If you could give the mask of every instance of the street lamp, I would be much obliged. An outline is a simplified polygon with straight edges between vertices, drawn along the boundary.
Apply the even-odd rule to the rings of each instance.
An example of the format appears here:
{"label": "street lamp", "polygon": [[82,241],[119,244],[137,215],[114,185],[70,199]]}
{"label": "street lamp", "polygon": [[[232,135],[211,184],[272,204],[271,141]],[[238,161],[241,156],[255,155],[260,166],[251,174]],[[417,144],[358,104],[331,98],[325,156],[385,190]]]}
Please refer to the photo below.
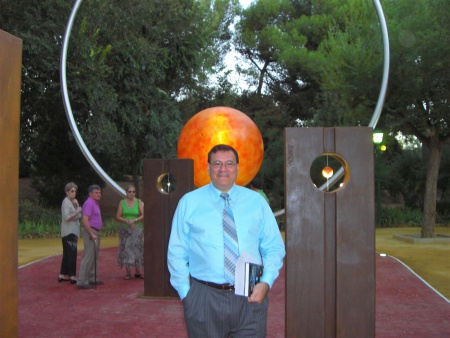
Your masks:
{"label": "street lamp", "polygon": [[373,133],[373,142],[378,145],[382,143],[383,137],[383,132],[380,130],[375,130]]}
{"label": "street lamp", "polygon": [[[377,166],[377,160],[375,163],[375,178],[377,185],[377,225],[380,226],[381,224],[381,192],[379,172],[380,168],[379,167],[379,163]],[[380,146],[383,140],[383,132],[380,130],[375,130],[373,133],[373,141],[376,145],[381,151],[381,146]],[[376,159],[378,156],[378,152],[376,149]]]}

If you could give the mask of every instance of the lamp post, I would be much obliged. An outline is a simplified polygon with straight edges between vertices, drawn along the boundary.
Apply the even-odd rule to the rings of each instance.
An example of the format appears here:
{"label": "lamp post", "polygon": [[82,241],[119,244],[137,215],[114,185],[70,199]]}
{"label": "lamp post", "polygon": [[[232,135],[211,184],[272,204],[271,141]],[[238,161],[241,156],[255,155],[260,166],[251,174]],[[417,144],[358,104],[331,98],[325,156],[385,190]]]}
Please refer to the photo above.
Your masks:
{"label": "lamp post", "polygon": [[380,170],[378,161],[377,162],[379,152],[378,149],[380,146],[382,142],[383,138],[383,132],[379,130],[375,130],[373,133],[373,141],[376,146],[375,157],[376,161],[375,162],[375,180],[377,184],[377,216],[376,223],[379,228],[381,224],[381,188],[379,170]]}

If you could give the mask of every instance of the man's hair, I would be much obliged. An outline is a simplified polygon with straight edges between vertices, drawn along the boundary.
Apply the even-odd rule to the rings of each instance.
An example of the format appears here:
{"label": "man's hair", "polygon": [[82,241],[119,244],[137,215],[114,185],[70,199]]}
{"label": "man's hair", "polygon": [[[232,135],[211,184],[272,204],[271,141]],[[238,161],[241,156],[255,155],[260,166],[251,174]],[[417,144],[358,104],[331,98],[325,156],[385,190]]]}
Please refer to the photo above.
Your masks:
{"label": "man's hair", "polygon": [[88,188],[88,193],[92,193],[95,190],[100,190],[101,192],[101,189],[99,185],[95,184],[91,185]]}
{"label": "man's hair", "polygon": [[236,158],[236,163],[239,163],[239,157],[237,151],[232,147],[228,145],[224,144],[219,144],[217,145],[216,145],[212,148],[211,149],[208,154],[208,163],[210,163],[211,159],[211,155],[216,153],[219,151],[232,151],[234,154]]}

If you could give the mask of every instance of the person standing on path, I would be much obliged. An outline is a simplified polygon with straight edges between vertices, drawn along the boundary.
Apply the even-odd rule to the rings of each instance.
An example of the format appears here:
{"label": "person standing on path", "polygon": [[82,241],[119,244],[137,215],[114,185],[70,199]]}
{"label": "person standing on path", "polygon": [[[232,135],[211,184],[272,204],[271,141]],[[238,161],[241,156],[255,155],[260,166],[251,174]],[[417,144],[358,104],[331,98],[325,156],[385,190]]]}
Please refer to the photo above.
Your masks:
{"label": "person standing on path", "polygon": [[[258,193],[235,184],[238,173],[239,158],[236,150],[228,145],[221,144],[213,147],[208,154],[208,171],[211,183],[184,195],[179,202],[174,215],[168,249],[168,266],[170,273],[170,282],[177,291],[183,303],[186,328],[189,337],[266,337],[267,325],[268,292],[279,274],[285,254],[285,247],[276,220],[268,203]],[[264,270],[259,283],[255,285],[252,294],[248,297],[235,294],[234,276],[236,259],[245,252],[263,263]]]}
{"label": "person standing on path", "polygon": [[83,206],[82,211],[83,216],[82,221],[83,226],[81,232],[83,238],[84,248],[83,256],[77,282],[77,288],[82,289],[89,289],[93,288],[93,285],[102,285],[103,281],[96,280],[96,275],[98,264],[98,257],[100,246],[100,233],[102,226],[102,220],[99,202],[101,198],[101,188],[97,185],[91,185],[88,189],[89,196]]}
{"label": "person standing on path", "polygon": [[141,269],[143,265],[143,231],[141,223],[144,217],[144,213],[143,204],[141,200],[135,197],[136,190],[134,185],[129,185],[126,189],[126,198],[120,201],[116,215],[117,220],[125,224],[125,226],[121,226],[119,230],[119,237],[118,256],[117,263],[122,268],[125,264],[126,272],[125,279],[131,279],[131,269],[133,265],[135,268],[135,278],[139,278],[144,279]]}
{"label": "person standing on path", "polygon": [[63,254],[61,263],[60,274],[58,278],[58,282],[68,281],[72,284],[76,284],[77,244],[80,232],[80,220],[82,216],[82,210],[76,198],[78,188],[76,184],[72,182],[70,182],[65,185],[65,190],[66,196],[63,201],[61,207],[61,213],[62,217],[61,224],[61,234],[63,250]]}

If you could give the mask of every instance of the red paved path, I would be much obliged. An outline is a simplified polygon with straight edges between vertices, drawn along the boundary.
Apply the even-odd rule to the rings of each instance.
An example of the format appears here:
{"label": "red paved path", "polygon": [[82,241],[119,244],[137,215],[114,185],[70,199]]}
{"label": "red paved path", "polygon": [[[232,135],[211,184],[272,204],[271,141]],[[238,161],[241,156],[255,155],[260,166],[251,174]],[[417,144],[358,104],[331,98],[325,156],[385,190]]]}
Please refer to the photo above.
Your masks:
{"label": "red paved path", "polygon": [[[143,280],[135,279],[127,281],[123,279],[124,272],[115,265],[117,248],[107,248],[100,251],[99,279],[104,280],[106,285],[98,286],[96,290],[79,290],[68,282],[57,283],[61,255],[53,256],[23,267],[19,269],[19,337],[174,337],[178,338],[187,337],[183,318],[182,305],[179,300],[142,299],[138,297],[143,293]],[[425,283],[402,264],[392,257],[377,257],[376,266],[376,338],[405,337],[435,338],[450,337],[450,303],[429,287]],[[268,337],[284,337],[284,325],[285,303],[284,289],[285,275],[283,270],[270,293],[268,329]],[[78,266],[81,260],[81,253],[78,254]]]}

